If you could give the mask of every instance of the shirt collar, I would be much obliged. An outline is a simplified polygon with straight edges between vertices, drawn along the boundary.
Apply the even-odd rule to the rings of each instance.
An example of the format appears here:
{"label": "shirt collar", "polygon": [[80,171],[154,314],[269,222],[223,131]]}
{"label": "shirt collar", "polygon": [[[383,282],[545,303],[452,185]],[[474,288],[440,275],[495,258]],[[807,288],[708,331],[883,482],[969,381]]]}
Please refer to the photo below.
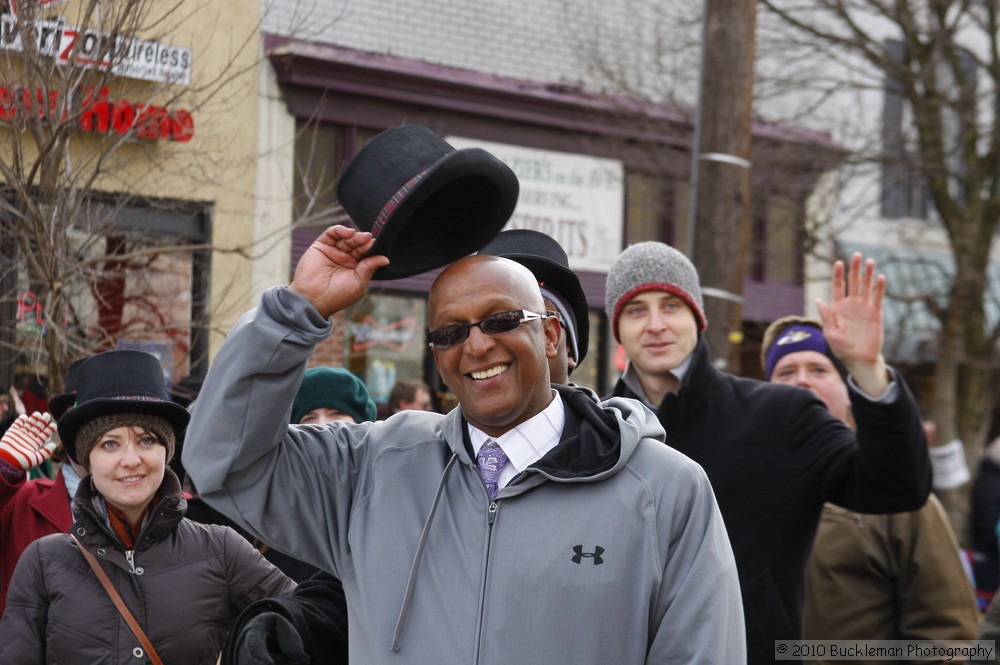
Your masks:
{"label": "shirt collar", "polygon": [[[638,396],[640,401],[655,413],[659,406],[651,403],[643,388],[640,379],[629,361],[621,377],[624,383],[634,394]],[[678,385],[682,384],[685,376],[690,369],[693,359],[693,352],[680,364],[676,368],[670,372],[678,381]]]}
{"label": "shirt collar", "polygon": [[553,399],[545,409],[526,421],[497,437],[491,437],[471,424],[467,424],[474,457],[488,440],[493,439],[499,444],[508,458],[508,462],[519,472],[523,471],[557,445],[561,437],[565,422],[565,406],[558,392],[552,390]]}

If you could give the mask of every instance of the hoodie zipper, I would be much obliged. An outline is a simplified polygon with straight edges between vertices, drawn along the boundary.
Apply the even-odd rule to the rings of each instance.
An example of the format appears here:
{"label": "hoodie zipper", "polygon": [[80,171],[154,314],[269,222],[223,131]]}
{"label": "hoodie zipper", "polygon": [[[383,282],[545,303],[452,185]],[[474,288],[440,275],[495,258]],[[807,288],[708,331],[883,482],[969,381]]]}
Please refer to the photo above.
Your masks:
{"label": "hoodie zipper", "polygon": [[146,521],[146,523],[137,535],[134,542],[133,549],[124,550],[125,556],[130,568],[132,574],[136,576],[136,568],[134,558],[136,549],[141,541],[142,537],[154,522],[156,513],[159,511],[167,500],[168,496],[163,496],[151,512],[148,512],[149,517]]}
{"label": "hoodie zipper", "polygon": [[486,556],[482,580],[483,587],[480,599],[478,624],[477,629],[477,636],[475,648],[475,657],[474,662],[478,663],[481,662],[481,651],[484,639],[484,623],[487,599],[487,591],[486,586],[490,568],[490,561],[492,557],[492,545],[493,535],[492,531],[498,508],[498,502],[494,499],[490,501],[487,511],[487,521],[488,525],[487,532]]}

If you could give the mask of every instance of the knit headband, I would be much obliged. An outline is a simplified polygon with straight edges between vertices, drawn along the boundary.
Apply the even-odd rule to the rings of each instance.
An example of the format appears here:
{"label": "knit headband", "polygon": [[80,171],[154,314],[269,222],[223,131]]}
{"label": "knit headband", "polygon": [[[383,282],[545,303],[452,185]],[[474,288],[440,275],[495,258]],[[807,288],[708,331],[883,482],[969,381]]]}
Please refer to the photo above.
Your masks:
{"label": "knit headband", "polygon": [[119,427],[136,427],[141,428],[155,435],[166,449],[166,462],[169,463],[174,454],[176,438],[174,430],[170,423],[164,418],[147,414],[126,413],[100,416],[88,421],[81,426],[76,437],[76,449],[78,462],[89,470],[89,453],[98,442],[101,436],[110,431]]}
{"label": "knit headband", "polygon": [[789,354],[806,351],[812,351],[829,356],[827,345],[822,330],[814,326],[804,325],[793,325],[786,329],[775,341],[767,352],[765,368],[765,380],[770,380],[775,366],[780,359]]}

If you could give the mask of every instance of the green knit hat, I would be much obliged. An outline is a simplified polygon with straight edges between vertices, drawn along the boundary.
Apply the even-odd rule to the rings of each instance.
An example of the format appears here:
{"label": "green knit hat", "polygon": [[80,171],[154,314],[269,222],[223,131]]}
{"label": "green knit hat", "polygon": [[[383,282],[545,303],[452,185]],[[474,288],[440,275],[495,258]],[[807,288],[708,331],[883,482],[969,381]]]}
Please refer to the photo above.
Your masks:
{"label": "green knit hat", "polygon": [[366,387],[362,381],[346,369],[329,367],[315,367],[307,370],[293,403],[290,423],[298,424],[302,417],[314,409],[321,408],[335,409],[349,415],[357,422],[374,421],[376,417],[376,405],[370,398]]}
{"label": "green knit hat", "polygon": [[634,244],[622,251],[608,272],[606,282],[606,313],[611,324],[614,338],[619,341],[617,323],[623,307],[632,299],[642,293],[650,291],[663,291],[679,297],[690,307],[697,321],[699,332],[704,332],[707,326],[699,278],[696,268],[686,256],[676,249],[663,243],[650,241]]}

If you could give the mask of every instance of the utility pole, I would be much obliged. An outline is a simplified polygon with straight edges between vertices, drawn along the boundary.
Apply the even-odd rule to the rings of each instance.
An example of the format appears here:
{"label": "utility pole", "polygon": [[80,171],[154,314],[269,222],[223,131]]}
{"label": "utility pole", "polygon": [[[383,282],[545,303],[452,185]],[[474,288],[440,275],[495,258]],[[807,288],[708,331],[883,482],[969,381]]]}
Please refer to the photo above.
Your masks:
{"label": "utility pole", "polygon": [[742,332],[742,298],[751,212],[750,182],[751,118],[755,45],[756,0],[705,0],[705,14],[703,18],[702,66],[694,142],[692,147],[691,206],[689,213],[689,255],[699,271],[708,325],[706,335],[716,363],[730,372],[738,373]]}

